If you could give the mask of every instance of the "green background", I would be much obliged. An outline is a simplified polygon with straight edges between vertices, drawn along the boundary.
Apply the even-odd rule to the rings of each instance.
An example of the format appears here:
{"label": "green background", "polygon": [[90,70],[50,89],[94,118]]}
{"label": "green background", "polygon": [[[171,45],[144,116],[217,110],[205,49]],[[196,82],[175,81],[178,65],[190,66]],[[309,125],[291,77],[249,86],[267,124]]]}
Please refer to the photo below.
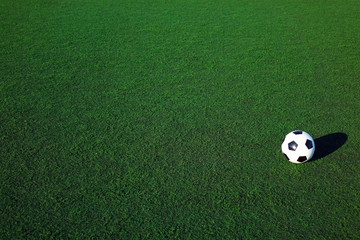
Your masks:
{"label": "green background", "polygon": [[[356,0],[293,0],[224,0],[133,0],[32,0],[20,1],[0,0],[0,235],[0,239],[165,239],[341,239],[360,238],[360,164],[359,160],[360,110],[360,2]],[[285,135],[295,129],[305,130],[315,139],[335,133],[346,135],[348,140],[335,151],[315,161],[299,165],[289,163],[282,154],[280,146]]]}

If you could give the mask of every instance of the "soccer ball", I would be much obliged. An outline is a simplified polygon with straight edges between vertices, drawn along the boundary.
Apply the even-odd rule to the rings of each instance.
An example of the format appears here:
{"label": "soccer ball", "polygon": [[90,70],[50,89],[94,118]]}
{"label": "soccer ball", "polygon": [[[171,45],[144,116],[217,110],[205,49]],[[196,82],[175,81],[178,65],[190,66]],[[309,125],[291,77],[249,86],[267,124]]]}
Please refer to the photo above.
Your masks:
{"label": "soccer ball", "polygon": [[285,156],[290,162],[295,163],[303,163],[310,160],[312,157],[315,151],[315,144],[313,139],[309,134],[305,132],[300,130],[296,130],[287,134],[282,144],[282,151]]}

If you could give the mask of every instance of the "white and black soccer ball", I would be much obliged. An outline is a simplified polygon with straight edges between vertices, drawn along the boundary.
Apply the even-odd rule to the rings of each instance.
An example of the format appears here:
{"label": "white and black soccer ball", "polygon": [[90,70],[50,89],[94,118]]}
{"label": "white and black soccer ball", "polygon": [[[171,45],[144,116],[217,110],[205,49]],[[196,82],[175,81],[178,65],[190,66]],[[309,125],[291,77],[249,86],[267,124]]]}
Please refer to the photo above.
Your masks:
{"label": "white and black soccer ball", "polygon": [[282,144],[282,151],[285,156],[290,162],[295,163],[303,163],[310,160],[312,157],[315,151],[315,144],[313,138],[307,133],[301,130],[297,130],[291,132],[287,134]]}

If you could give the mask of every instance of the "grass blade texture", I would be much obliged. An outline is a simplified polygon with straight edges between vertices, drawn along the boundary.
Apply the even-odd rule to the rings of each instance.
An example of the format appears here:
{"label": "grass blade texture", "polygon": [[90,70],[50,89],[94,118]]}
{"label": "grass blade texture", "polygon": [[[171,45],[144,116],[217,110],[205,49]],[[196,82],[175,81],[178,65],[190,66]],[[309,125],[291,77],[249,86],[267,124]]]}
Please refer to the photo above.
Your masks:
{"label": "grass blade texture", "polygon": [[[360,157],[359,152],[360,120],[360,2],[353,0],[286,1],[282,0],[197,0],[77,0],[28,0],[20,1],[0,0],[0,239],[320,239],[360,239]],[[301,165],[289,163],[282,154],[280,146],[286,134],[298,128],[311,134],[320,147],[316,160]]]}

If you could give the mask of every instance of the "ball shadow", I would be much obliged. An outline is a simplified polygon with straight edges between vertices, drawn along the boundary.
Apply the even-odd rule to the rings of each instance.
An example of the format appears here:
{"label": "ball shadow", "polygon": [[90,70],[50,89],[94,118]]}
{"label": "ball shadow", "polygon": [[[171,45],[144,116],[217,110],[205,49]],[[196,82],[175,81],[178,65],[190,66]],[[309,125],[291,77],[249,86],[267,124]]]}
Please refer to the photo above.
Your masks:
{"label": "ball shadow", "polygon": [[311,162],[325,157],[329,155],[337,150],[342,146],[344,145],[348,138],[347,134],[338,132],[336,133],[332,133],[321,137],[314,140],[315,144],[315,152],[313,158],[309,161]]}

